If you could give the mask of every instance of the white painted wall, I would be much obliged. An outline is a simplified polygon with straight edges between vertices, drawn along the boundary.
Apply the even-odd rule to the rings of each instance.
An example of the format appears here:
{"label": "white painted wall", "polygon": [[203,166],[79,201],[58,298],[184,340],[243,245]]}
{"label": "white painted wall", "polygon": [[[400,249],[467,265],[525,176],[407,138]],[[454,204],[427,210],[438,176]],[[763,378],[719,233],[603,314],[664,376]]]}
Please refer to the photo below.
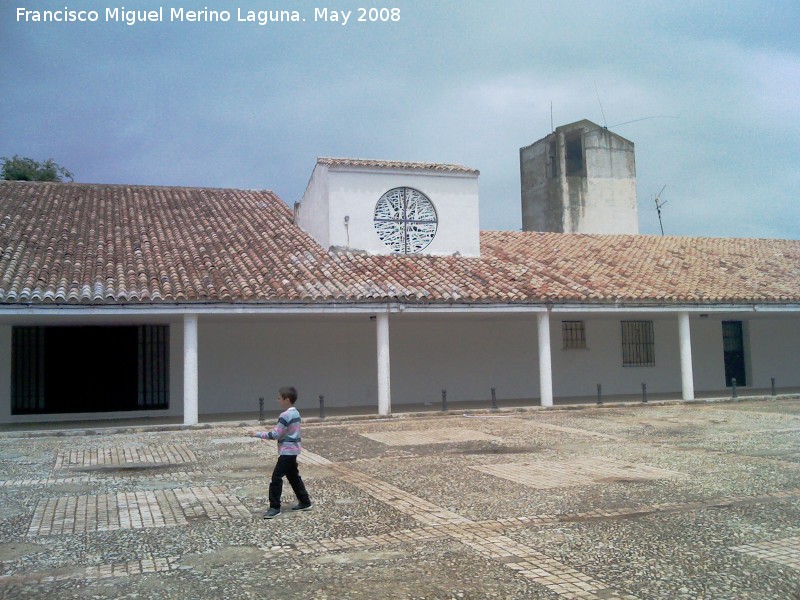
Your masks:
{"label": "white painted wall", "polygon": [[366,315],[351,319],[329,318],[209,321],[200,319],[200,413],[258,411],[258,397],[264,397],[267,409],[274,409],[277,391],[281,386],[292,385],[298,388],[300,409],[318,408],[318,394],[324,394],[326,405],[348,406],[373,405],[377,408],[377,390],[375,325]]}
{"label": "white painted wall", "polygon": [[[654,319],[655,367],[622,367],[621,318],[605,318],[585,319],[587,349],[575,349],[565,350],[563,346],[561,321],[573,319],[561,319],[556,313],[551,320],[551,341],[555,397],[596,396],[596,385],[601,383],[603,394],[641,394],[641,383],[646,383],[649,391],[680,392],[681,388],[677,317],[672,316]],[[651,320],[647,317],[635,316],[623,320]]]}
{"label": "white painted wall", "polygon": [[[317,411],[319,394],[324,394],[326,406],[374,406],[377,412],[376,322],[364,317],[340,319],[333,317],[323,319],[235,323],[200,321],[200,413],[250,411],[258,410],[258,397],[265,397],[265,405],[272,410],[276,392],[283,385],[296,385],[304,402],[298,406]],[[480,320],[436,318],[405,318],[393,314],[390,320],[392,405],[441,401],[441,389],[448,389],[448,401],[490,399],[490,387],[497,387],[498,398],[528,398],[538,395],[538,385],[535,317],[523,320]]]}
{"label": "white painted wall", "polygon": [[[749,319],[748,323],[749,327],[751,371],[752,376],[751,387],[769,388],[771,384],[770,378],[775,377],[777,386],[795,386],[800,385],[800,319],[791,320],[787,319],[775,320]],[[719,335],[721,339],[721,327]]]}
{"label": "white painted wall", "polygon": [[[199,414],[258,411],[258,397],[264,397],[266,408],[273,411],[276,392],[282,385],[295,385],[301,393],[300,409],[316,414],[319,394],[325,394],[326,406],[371,406],[377,411],[376,323],[368,315],[297,317],[199,316]],[[490,387],[496,387],[498,399],[530,399],[539,397],[536,315],[496,316],[460,315],[424,315],[404,313],[390,315],[390,337],[393,410],[413,402],[440,406],[442,389],[448,390],[448,401],[469,400],[490,401]],[[640,394],[642,381],[647,383],[649,393],[670,392],[681,394],[677,314],[654,317],[656,367],[621,367],[621,318],[639,319],[643,316],[595,316],[585,319],[588,350],[563,350],[560,320],[580,320],[579,316],[553,313],[550,320],[554,397],[558,398],[574,396],[594,397],[597,383],[602,383],[604,394]],[[750,342],[752,387],[769,388],[770,377],[776,377],[779,387],[800,386],[800,319],[759,316],[746,319]],[[170,322],[170,410],[161,411],[68,415],[10,416],[11,325],[0,325],[0,422],[24,422],[182,414],[183,331],[180,319]],[[690,317],[695,391],[724,389],[721,317]]]}
{"label": "white painted wall", "polygon": [[539,397],[536,317],[532,314],[524,317],[508,318],[449,318],[437,317],[404,319],[395,315],[390,319],[392,363],[392,404],[431,402],[437,404],[441,403],[441,390],[446,388],[448,401],[469,400],[491,400],[490,387],[496,387],[498,398],[519,399]]}
{"label": "white painted wall", "polygon": [[297,225],[313,237],[323,248],[328,249],[331,245],[330,239],[329,224],[328,165],[316,164],[296,213]]}
{"label": "white painted wall", "polygon": [[[430,199],[437,211],[438,227],[434,241],[419,254],[451,255],[457,252],[464,256],[480,256],[480,240],[478,176],[471,174],[401,169],[377,169],[328,166],[317,164],[301,201],[298,213],[298,225],[311,235],[326,249],[332,246],[364,251],[374,254],[388,254],[392,251],[378,238],[373,221],[376,204],[384,193],[395,188],[405,186],[417,189]],[[346,227],[344,217],[349,217]]]}
{"label": "white painted wall", "polygon": [[693,371],[696,391],[709,390],[721,390],[725,388],[724,362],[722,338],[722,330],[721,319],[715,317],[701,318],[695,315],[690,318],[693,366]]}

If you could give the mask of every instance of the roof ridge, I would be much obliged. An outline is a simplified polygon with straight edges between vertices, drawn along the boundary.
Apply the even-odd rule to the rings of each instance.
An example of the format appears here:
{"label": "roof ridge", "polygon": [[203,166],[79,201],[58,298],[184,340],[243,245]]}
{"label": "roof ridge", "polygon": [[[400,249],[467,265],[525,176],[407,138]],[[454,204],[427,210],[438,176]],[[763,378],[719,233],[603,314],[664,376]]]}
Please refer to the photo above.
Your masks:
{"label": "roof ridge", "polygon": [[720,241],[728,243],[745,241],[750,242],[779,242],[800,243],[800,239],[786,238],[767,238],[708,236],[674,235],[615,233],[575,233],[532,231],[506,230],[480,230],[481,234],[514,234],[524,236],[557,236],[562,239],[567,236],[588,238],[603,239],[611,238],[618,239],[631,239],[644,241],[659,240],[666,242],[706,240],[711,241]]}
{"label": "roof ridge", "polygon": [[0,184],[11,185],[65,186],[72,188],[79,187],[108,188],[139,188],[173,190],[206,190],[221,191],[244,192],[266,192],[278,196],[273,190],[266,188],[246,188],[203,186],[170,185],[125,183],[71,182],[32,181],[14,180],[0,180]]}
{"label": "roof ridge", "polygon": [[317,164],[322,164],[330,166],[370,166],[374,167],[441,170],[455,171],[480,174],[478,169],[477,169],[454,163],[438,163],[432,162],[358,158],[336,157],[317,157]]}

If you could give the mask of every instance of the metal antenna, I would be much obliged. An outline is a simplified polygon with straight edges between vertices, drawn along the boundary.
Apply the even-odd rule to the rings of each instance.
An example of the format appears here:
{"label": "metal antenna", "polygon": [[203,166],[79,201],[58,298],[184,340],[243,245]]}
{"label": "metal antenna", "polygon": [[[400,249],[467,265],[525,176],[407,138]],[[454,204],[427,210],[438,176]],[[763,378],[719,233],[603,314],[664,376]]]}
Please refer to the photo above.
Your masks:
{"label": "metal antenna", "polygon": [[666,187],[665,183],[660,192],[656,195],[654,199],[656,207],[662,236],[664,235],[664,231],[663,226],[661,215],[661,207],[665,205],[669,201],[661,201],[661,195]]}
{"label": "metal antenna", "polygon": [[659,118],[674,118],[676,119],[680,117],[672,115],[654,115],[633,120],[615,124],[609,127],[617,127],[646,120],[654,119]]}
{"label": "metal antenna", "polygon": [[596,82],[596,79],[594,83],[599,106],[600,105],[601,114],[603,118],[604,128],[608,129],[606,119],[600,98],[599,93]]}
{"label": "metal antenna", "polygon": [[554,130],[553,113],[553,103],[551,99],[550,111],[551,123],[551,134]]}

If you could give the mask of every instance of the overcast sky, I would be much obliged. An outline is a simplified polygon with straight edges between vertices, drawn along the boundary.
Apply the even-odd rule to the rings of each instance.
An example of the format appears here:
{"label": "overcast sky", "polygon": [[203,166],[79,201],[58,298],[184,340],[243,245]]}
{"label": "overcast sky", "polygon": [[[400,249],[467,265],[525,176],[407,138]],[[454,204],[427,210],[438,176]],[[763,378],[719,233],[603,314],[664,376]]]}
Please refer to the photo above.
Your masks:
{"label": "overcast sky", "polygon": [[[481,229],[520,229],[519,149],[549,134],[552,108],[555,127],[587,118],[635,142],[640,232],[660,233],[653,197],[662,189],[664,231],[671,235],[800,238],[800,4],[796,0],[767,2],[697,1],[636,2],[425,0],[343,2],[276,0],[265,2],[222,0],[159,2],[1,0],[0,5],[0,156],[22,155],[39,160],[50,158],[73,171],[78,182],[228,187],[273,190],[290,205],[301,198],[317,156],[327,156],[455,163],[480,169]],[[98,10],[96,23],[39,23],[17,19],[17,8],[45,10]],[[163,8],[164,21],[132,24],[106,21],[106,9]],[[228,23],[171,22],[169,8],[229,10]],[[238,12],[296,9],[305,23],[238,23]],[[357,23],[358,6],[399,8],[399,21]],[[353,11],[348,23],[314,21],[315,8]]]}

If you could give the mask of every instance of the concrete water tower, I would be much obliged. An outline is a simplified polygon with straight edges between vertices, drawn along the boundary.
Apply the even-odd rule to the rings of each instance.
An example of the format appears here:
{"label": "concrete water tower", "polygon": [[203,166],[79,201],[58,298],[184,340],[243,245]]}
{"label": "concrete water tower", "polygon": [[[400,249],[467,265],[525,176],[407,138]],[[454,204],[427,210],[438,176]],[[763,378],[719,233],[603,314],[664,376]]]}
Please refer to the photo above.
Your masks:
{"label": "concrete water tower", "polygon": [[556,128],[550,135],[520,150],[522,220],[523,230],[569,233],[639,234],[636,192],[634,143],[588,120],[582,120]]}

